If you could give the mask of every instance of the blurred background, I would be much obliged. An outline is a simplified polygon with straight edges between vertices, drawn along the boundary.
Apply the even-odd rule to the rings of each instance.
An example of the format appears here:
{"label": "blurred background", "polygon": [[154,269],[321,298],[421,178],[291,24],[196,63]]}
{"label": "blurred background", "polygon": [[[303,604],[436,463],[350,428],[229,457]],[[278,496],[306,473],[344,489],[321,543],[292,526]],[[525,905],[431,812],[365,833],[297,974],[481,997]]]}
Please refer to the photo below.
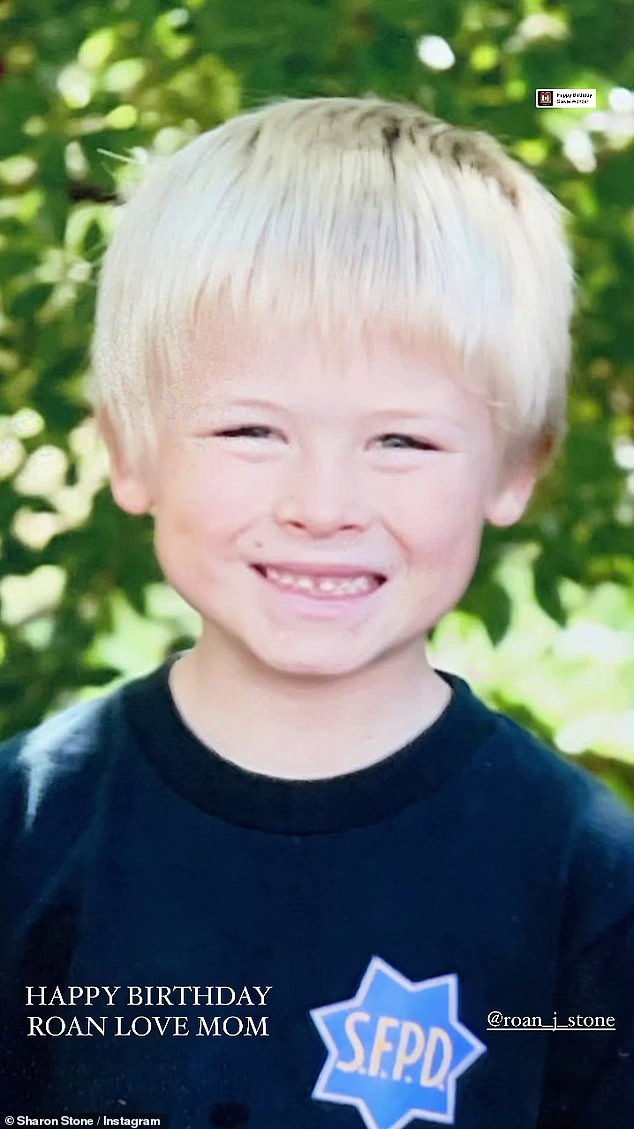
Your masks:
{"label": "blurred background", "polygon": [[[436,664],[466,676],[486,701],[521,721],[563,754],[589,766],[634,806],[634,365],[629,347],[634,257],[634,59],[631,0],[576,0],[572,3],[423,0],[224,0],[115,0],[107,4],[60,0],[0,0],[0,739],[32,725],[51,712],[155,667],[170,652],[193,644],[198,619],[162,581],[153,553],[151,520],[119,513],[107,486],[105,454],[96,440],[85,393],[90,333],[99,263],[113,223],[117,194],[147,153],[166,153],[238,112],[281,96],[374,95],[407,99],[459,125],[489,130],[534,171],[568,208],[580,282],[569,437],[559,463],[542,485],[521,527],[487,533],[477,578],[462,605],[436,628],[430,650]],[[552,87],[596,87],[596,109],[535,109],[535,90]]]}

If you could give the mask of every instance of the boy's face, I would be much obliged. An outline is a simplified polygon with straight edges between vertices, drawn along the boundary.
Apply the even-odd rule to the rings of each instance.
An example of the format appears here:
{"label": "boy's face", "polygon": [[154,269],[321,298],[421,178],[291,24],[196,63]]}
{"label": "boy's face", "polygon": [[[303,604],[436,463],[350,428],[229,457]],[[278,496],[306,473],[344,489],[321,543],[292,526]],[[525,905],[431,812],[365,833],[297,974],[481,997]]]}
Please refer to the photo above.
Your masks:
{"label": "boy's face", "polygon": [[217,658],[223,645],[278,673],[323,676],[349,674],[409,650],[419,658],[428,629],[461,599],[475,569],[484,521],[506,525],[520,517],[535,479],[527,469],[510,481],[499,481],[499,446],[488,408],[455,381],[456,362],[436,348],[425,354],[378,330],[361,346],[336,350],[297,330],[269,339],[227,318],[198,334],[184,378],[158,416],[159,459],[142,477],[127,469],[123,458],[113,453],[113,491],[120,505],[131,512],[153,511],[157,553],[166,578],[200,614]]}

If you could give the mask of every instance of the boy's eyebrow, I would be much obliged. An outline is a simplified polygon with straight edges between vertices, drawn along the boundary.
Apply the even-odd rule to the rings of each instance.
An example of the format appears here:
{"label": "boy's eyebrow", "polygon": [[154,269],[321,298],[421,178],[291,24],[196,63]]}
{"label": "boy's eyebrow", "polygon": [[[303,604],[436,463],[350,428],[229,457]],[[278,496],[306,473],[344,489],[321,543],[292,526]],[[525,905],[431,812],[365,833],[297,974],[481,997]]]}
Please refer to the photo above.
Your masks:
{"label": "boy's eyebrow", "polygon": [[287,412],[288,410],[282,405],[267,400],[255,398],[242,398],[238,399],[227,399],[226,401],[215,404],[212,406],[220,406],[224,408],[231,407],[263,408]]}
{"label": "boy's eyebrow", "polygon": [[404,419],[426,423],[447,423],[459,429],[461,425],[450,415],[437,413],[429,414],[422,410],[402,409],[398,408],[396,409],[387,409],[374,412],[368,413],[368,418],[375,419],[384,419],[389,420]]}
{"label": "boy's eyebrow", "polygon": [[[409,408],[390,408],[367,413],[367,419],[379,419],[392,420],[399,419],[418,420],[422,422],[437,422],[450,424],[457,429],[463,430],[461,426],[451,415],[439,414],[426,414],[424,409],[416,410]],[[231,408],[251,408],[277,411],[287,415],[293,415],[292,410],[279,403],[257,398],[243,398],[235,400],[230,400],[222,404],[213,405],[214,407]]]}

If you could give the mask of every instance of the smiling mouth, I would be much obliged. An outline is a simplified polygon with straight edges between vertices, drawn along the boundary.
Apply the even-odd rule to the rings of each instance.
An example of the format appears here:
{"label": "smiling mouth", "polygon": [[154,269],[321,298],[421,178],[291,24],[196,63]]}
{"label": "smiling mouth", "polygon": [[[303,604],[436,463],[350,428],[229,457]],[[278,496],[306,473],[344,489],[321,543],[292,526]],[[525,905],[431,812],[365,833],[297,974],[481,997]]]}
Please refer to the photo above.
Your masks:
{"label": "smiling mouth", "polygon": [[333,599],[365,596],[375,591],[385,583],[386,578],[379,574],[361,572],[344,576],[340,576],[324,574],[316,575],[308,573],[292,572],[286,569],[272,566],[253,565],[254,570],[267,581],[282,590],[318,599]]}

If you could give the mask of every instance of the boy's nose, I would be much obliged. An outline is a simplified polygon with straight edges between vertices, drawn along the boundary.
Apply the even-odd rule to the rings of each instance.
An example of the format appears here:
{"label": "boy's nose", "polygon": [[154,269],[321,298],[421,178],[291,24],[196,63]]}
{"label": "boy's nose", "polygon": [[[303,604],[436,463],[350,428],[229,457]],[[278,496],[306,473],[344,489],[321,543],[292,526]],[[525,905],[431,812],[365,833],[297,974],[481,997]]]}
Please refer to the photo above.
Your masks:
{"label": "boy's nose", "polygon": [[370,507],[367,500],[362,497],[349,468],[338,466],[325,458],[315,463],[296,468],[295,473],[286,477],[281,485],[275,510],[275,516],[278,523],[304,529],[315,536],[326,536],[341,529],[365,528],[370,522]]}

